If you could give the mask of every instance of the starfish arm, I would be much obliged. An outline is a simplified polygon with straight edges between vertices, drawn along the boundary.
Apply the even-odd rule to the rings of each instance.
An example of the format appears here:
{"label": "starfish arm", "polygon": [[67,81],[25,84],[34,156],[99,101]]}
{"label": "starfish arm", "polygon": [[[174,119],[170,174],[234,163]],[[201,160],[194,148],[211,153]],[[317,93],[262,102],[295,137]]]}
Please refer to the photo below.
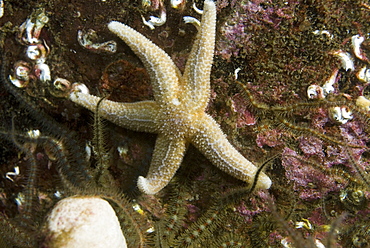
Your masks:
{"label": "starfish arm", "polygon": [[182,161],[186,147],[186,143],[185,139],[178,138],[174,139],[169,139],[167,135],[159,134],[157,138],[152,160],[149,171],[145,179],[141,175],[138,179],[138,187],[143,193],[150,194],[155,194],[167,185],[172,178],[179,167]]}
{"label": "starfish arm", "polygon": [[206,107],[208,102],[210,91],[210,76],[213,59],[215,42],[216,18],[216,8],[215,3],[211,0],[206,0],[204,3],[204,9],[198,34],[186,64],[183,78],[187,85],[188,89],[186,97],[190,98],[188,102],[198,109],[204,110]]}
{"label": "starfish arm", "polygon": [[[118,125],[129,129],[138,131],[156,133],[158,132],[157,127],[154,120],[158,112],[158,108],[157,104],[153,101],[145,101],[133,103],[125,103],[115,102],[108,100],[103,100],[100,104],[99,108],[99,112],[102,117]],[[89,94],[78,92],[74,92],[70,94],[70,98],[73,102],[86,108],[93,112],[96,112],[96,107],[98,103],[101,98]]]}
{"label": "starfish arm", "polygon": [[[209,115],[205,114],[205,117],[200,120],[197,126],[197,130],[198,130],[192,139],[192,144],[196,146],[202,153],[220,169],[241,180],[249,183],[253,183],[254,177],[257,171],[257,167],[252,163],[243,157],[229,142],[217,123]],[[268,189],[271,185],[271,180],[267,175],[261,172],[258,178],[257,187],[259,188]]]}
{"label": "starfish arm", "polygon": [[155,101],[160,105],[167,105],[173,102],[173,100],[176,104],[179,87],[179,78],[178,80],[179,73],[178,69],[173,62],[167,53],[165,52],[140,33],[128,26],[122,23],[115,21],[111,21],[108,26],[109,30],[121,38],[133,51],[142,61],[147,70],[151,78]]}

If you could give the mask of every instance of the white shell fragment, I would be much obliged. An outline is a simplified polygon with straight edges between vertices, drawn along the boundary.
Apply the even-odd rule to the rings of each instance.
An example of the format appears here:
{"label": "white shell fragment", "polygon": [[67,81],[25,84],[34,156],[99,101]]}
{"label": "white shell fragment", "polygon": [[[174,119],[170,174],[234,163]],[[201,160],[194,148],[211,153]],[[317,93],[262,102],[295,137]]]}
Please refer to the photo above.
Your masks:
{"label": "white shell fragment", "polygon": [[203,10],[202,10],[197,7],[195,1],[192,6],[192,7],[196,13],[202,15],[203,14]]}
{"label": "white shell fragment", "polygon": [[19,175],[20,175],[20,171],[19,166],[15,166],[14,168],[14,172],[9,172],[5,173],[5,177],[9,180],[13,182],[14,182],[14,179],[11,177],[15,177]]}
{"label": "white shell fragment", "polygon": [[351,111],[346,107],[332,107],[330,108],[329,109],[329,117],[334,121],[340,124],[344,124],[346,123],[353,118],[352,111]]}
{"label": "white shell fragment", "polygon": [[71,87],[71,83],[66,79],[62,78],[56,78],[53,83],[54,87],[58,90],[65,91]]}
{"label": "white shell fragment", "polygon": [[17,61],[14,65],[14,75],[9,75],[9,79],[12,83],[14,85],[19,88],[22,88],[27,86],[29,82],[30,77],[31,65],[28,63],[24,61]]}
{"label": "white shell fragment", "polygon": [[370,99],[369,101],[366,97],[362,96],[359,96],[356,100],[356,105],[361,108],[365,111],[370,111]]}
{"label": "white shell fragment", "polygon": [[24,22],[19,28],[20,32],[20,40],[25,44],[33,44],[42,43],[39,39],[40,34],[42,29],[49,20],[49,19],[45,13],[45,9],[38,9],[38,10],[33,13],[32,13],[31,17]]}
{"label": "white shell fragment", "polygon": [[334,93],[335,89],[333,85],[334,85],[337,80],[338,71],[336,68],[328,80],[326,81],[322,87],[322,88],[324,95],[325,96],[326,96],[331,93]]}
{"label": "white shell fragment", "polygon": [[316,30],[312,32],[314,35],[324,35],[328,37],[330,41],[331,40],[333,39],[333,34],[332,34],[327,30]]}
{"label": "white shell fragment", "polygon": [[41,53],[37,46],[38,45],[31,45],[27,47],[26,53],[27,57],[31,59],[31,60],[35,60],[41,56]]}
{"label": "white shell fragment", "polygon": [[98,197],[84,196],[75,196],[66,198],[58,202],[49,215],[46,222],[46,235],[43,247],[74,248],[76,247],[81,248],[127,248],[126,242],[121,230],[120,224],[115,212],[108,202]]}
{"label": "white shell fragment", "polygon": [[351,70],[352,72],[355,69],[354,64],[353,58],[350,55],[350,54],[341,50],[337,50],[339,51],[336,51],[332,54],[338,57],[340,59],[342,67],[345,71]]}
{"label": "white shell fragment", "polygon": [[16,204],[18,207],[18,209],[22,209],[25,202],[25,195],[21,192],[19,192],[17,196],[14,200]]}
{"label": "white shell fragment", "polygon": [[315,244],[317,248],[326,248],[324,244],[318,239],[315,239]]}
{"label": "white shell fragment", "polygon": [[97,53],[102,52],[115,53],[117,50],[117,44],[116,42],[112,40],[100,43],[98,40],[99,38],[95,30],[91,29],[87,30],[89,31],[78,30],[77,41],[78,39],[79,44],[85,48]]}
{"label": "white shell fragment", "polygon": [[166,21],[166,11],[164,8],[161,10],[160,17],[150,16],[148,21],[147,22],[143,16],[142,17],[142,18],[144,25],[148,26],[151,30],[155,29],[155,26],[162,26]]}
{"label": "white shell fragment", "polygon": [[29,63],[28,63],[24,61],[17,61],[14,66],[15,75],[18,79],[26,81],[30,80],[29,79],[30,69],[31,71],[30,67]]}
{"label": "white shell fragment", "polygon": [[179,9],[182,8],[180,9],[184,8],[185,4],[186,4],[186,0],[171,0],[170,3],[171,3],[171,7],[175,9]]}
{"label": "white shell fragment", "polygon": [[23,66],[18,66],[16,69],[15,74],[17,77],[26,81],[30,80],[29,79],[29,71],[30,73],[29,67]]}
{"label": "white shell fragment", "polygon": [[147,8],[151,6],[151,1],[149,0],[142,0],[142,7]]}
{"label": "white shell fragment", "polygon": [[39,137],[40,137],[41,133],[39,130],[29,130],[27,133],[27,134],[30,138],[35,139]]}
{"label": "white shell fragment", "polygon": [[183,20],[186,24],[193,24],[198,30],[200,27],[200,21],[197,19],[193,17],[189,16],[185,16],[184,15]]}
{"label": "white shell fragment", "polygon": [[234,70],[234,79],[237,80],[238,78],[238,73],[242,70],[239,66],[238,68]]}
{"label": "white shell fragment", "polygon": [[12,83],[17,87],[22,88],[28,85],[29,81],[33,82],[33,86],[36,86],[37,81],[44,83],[51,81],[51,74],[49,66],[45,63],[50,50],[49,46],[47,45],[45,41],[40,39],[40,35],[42,30],[45,25],[49,20],[48,16],[45,13],[45,9],[40,8],[35,10],[29,17],[19,28],[18,39],[20,43],[26,46],[25,53],[28,58],[33,61],[28,63],[22,61],[18,61],[15,68],[14,73],[16,75],[10,75],[9,78]]}
{"label": "white shell fragment", "polygon": [[369,69],[365,66],[361,68],[356,75],[359,80],[364,82],[366,83],[370,83],[370,69]]}
{"label": "white shell fragment", "polygon": [[312,85],[310,85],[307,89],[307,95],[309,99],[323,99],[325,96],[322,87],[318,85],[314,84]]}
{"label": "white shell fragment", "polygon": [[40,81],[44,83],[50,81],[51,81],[51,73],[50,69],[48,65],[44,63],[40,63],[35,65],[35,73],[38,77]]}
{"label": "white shell fragment", "polygon": [[308,230],[312,230],[313,228],[313,227],[309,220],[307,219],[302,218],[302,221],[297,221],[295,224],[295,228],[297,229],[301,229],[303,228]]}
{"label": "white shell fragment", "polygon": [[4,0],[0,0],[0,18],[3,17],[4,13]]}
{"label": "white shell fragment", "polygon": [[18,88],[22,88],[27,86],[28,82],[21,80],[11,75],[9,75],[9,79],[12,84]]}
{"label": "white shell fragment", "polygon": [[361,45],[365,39],[363,36],[357,35],[355,35],[351,37],[353,51],[355,55],[355,56],[361,60],[367,60],[366,56],[361,49]]}

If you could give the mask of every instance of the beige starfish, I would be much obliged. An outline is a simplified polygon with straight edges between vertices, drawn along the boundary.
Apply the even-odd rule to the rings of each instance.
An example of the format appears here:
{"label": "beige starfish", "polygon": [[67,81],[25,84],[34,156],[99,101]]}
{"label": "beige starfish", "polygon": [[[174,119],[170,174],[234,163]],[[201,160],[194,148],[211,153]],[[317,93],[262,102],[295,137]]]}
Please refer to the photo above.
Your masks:
{"label": "beige starfish", "polygon": [[[210,74],[212,65],[215,40],[216,10],[215,3],[211,0],[205,0],[202,19],[196,39],[182,75],[169,56],[161,49],[135,30],[124,24],[114,21],[109,23],[108,28],[130,46],[137,56],[142,60],[150,75],[155,101],[145,101],[133,103],[123,103],[103,100],[100,106],[99,111],[103,117],[120,126],[137,131],[156,133],[158,134],[148,176],[138,178],[138,188],[143,192],[149,194],[155,194],[167,185],[181,164],[187,146],[190,142],[196,147],[211,161],[219,168],[239,179],[251,183],[258,168],[246,159],[231,145],[215,120],[205,112],[210,93]],[[76,88],[69,96],[72,101],[94,112],[99,98]],[[269,188],[271,184],[269,177],[262,173],[258,177],[257,188]]]}

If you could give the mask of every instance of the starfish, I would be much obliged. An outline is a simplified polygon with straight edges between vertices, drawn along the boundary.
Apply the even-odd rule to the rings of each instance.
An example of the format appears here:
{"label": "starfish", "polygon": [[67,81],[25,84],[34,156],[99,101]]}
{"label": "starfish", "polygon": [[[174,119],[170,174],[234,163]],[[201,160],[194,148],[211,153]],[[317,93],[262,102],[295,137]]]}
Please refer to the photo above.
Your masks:
{"label": "starfish", "polygon": [[[252,183],[257,170],[256,166],[245,158],[231,145],[215,120],[205,112],[210,94],[210,77],[215,43],[216,11],[215,3],[211,0],[205,0],[203,13],[197,36],[182,74],[171,59],[168,54],[141,34],[128,26],[116,21],[112,21],[108,24],[108,28],[125,42],[142,61],[149,73],[154,93],[154,101],[144,101],[132,103],[124,103],[104,100],[100,103],[99,112],[102,117],[120,126],[137,131],[154,133],[158,134],[149,171],[146,177],[140,176],[138,180],[138,188],[145,194],[155,194],[165,187],[172,178],[180,165],[187,147],[190,143],[198,149],[214,164],[222,170],[241,180]],[[75,88],[69,95],[70,100],[94,112],[100,98],[83,91],[80,86]],[[271,185],[271,179],[261,171],[258,178],[256,187],[268,189]]]}

